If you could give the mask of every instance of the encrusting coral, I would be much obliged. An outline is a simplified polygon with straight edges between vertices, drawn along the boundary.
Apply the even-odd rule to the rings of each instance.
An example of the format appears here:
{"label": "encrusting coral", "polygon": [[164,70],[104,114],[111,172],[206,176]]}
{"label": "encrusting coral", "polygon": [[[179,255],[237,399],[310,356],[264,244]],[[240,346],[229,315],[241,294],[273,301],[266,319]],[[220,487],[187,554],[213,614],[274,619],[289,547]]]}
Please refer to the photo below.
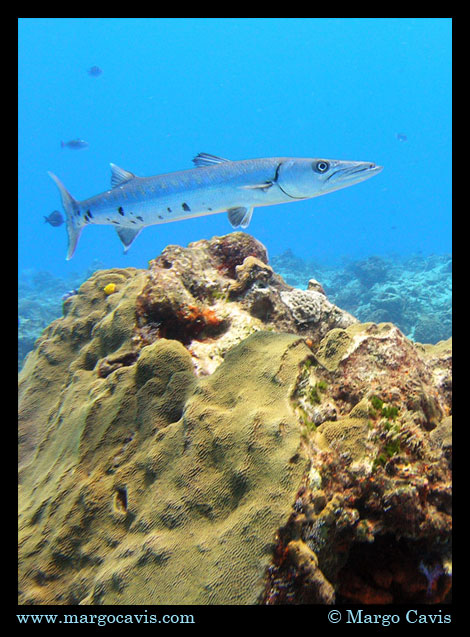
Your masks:
{"label": "encrusting coral", "polygon": [[[450,597],[451,465],[451,341],[432,346],[412,344],[393,324],[361,323],[329,302],[317,281],[307,292],[293,289],[269,267],[265,247],[245,233],[234,233],[181,247],[169,246],[144,271],[130,268],[95,272],[64,304],[64,316],[50,324],[28,356],[20,376],[19,401],[20,451],[19,583],[21,604],[220,604],[446,602]],[[112,283],[112,294],[102,292]]]}

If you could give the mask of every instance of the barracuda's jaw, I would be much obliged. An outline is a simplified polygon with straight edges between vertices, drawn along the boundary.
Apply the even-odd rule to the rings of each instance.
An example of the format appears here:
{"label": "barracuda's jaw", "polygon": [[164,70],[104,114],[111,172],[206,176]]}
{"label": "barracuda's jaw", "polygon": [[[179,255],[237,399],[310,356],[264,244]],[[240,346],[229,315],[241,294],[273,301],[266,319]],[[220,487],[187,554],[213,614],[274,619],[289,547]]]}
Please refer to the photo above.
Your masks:
{"label": "barracuda's jaw", "polygon": [[363,162],[344,162],[345,166],[340,164],[344,163],[340,161],[338,166],[332,170],[331,174],[325,178],[323,192],[329,192],[359,183],[379,173],[384,168],[373,163]]}

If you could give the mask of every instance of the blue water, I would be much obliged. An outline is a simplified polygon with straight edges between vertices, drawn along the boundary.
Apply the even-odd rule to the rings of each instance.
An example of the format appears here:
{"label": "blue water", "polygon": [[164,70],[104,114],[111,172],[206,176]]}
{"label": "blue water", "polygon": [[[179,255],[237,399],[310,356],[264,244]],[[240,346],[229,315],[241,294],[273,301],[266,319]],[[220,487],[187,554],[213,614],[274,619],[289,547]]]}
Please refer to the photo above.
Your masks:
{"label": "blue water", "polygon": [[[84,199],[110,188],[110,161],[143,177],[192,167],[191,159],[200,151],[235,159],[276,156],[318,157],[373,161],[384,166],[383,173],[361,184],[313,200],[257,209],[248,231],[266,245],[271,256],[290,248],[300,257],[327,262],[343,257],[360,258],[372,255],[445,253],[451,251],[451,19],[441,18],[24,18],[19,20],[19,269],[42,268],[60,276],[87,269],[96,258],[106,267],[144,266],[168,244],[184,244],[232,231],[225,213],[146,228],[125,256],[115,230],[108,226],[84,228],[74,259],[66,263],[66,230],[44,223],[44,216],[61,207],[59,194],[47,171],[57,174],[76,199]],[[86,139],[90,148],[79,151],[61,147],[61,140]],[[86,71],[96,64],[104,73],[92,78]]]}

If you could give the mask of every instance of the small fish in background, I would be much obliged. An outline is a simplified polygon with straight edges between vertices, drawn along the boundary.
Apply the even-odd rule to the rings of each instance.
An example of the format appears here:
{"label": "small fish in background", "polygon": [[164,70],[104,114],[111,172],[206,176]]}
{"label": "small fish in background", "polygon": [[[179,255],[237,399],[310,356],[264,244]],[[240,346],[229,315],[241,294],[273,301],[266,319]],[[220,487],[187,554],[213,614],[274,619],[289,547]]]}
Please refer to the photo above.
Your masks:
{"label": "small fish in background", "polygon": [[396,135],[396,139],[400,142],[407,142],[408,140],[407,136],[406,135],[401,133],[397,133]]}
{"label": "small fish in background", "polygon": [[80,139],[75,139],[77,140],[72,140],[67,142],[61,141],[61,148],[65,148],[66,147],[75,150],[87,149],[89,147],[89,143],[85,141]]}
{"label": "small fish in background", "polygon": [[64,222],[64,217],[59,211],[55,210],[47,216],[44,216],[45,222],[45,223],[49,223],[52,227],[57,227],[63,224]]}
{"label": "small fish in background", "polygon": [[101,68],[97,66],[93,66],[87,70],[88,75],[92,76],[93,77],[99,77],[103,72]]}

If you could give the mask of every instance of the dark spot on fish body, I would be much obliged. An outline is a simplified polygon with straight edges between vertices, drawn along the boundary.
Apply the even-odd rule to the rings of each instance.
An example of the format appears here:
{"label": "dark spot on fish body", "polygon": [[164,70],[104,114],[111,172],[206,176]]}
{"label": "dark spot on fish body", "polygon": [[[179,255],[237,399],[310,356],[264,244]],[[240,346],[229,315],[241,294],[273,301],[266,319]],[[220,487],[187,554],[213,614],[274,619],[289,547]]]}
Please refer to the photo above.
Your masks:
{"label": "dark spot on fish body", "polygon": [[188,211],[190,211],[191,210],[188,204],[187,203],[183,203],[182,206],[183,210]]}
{"label": "dark spot on fish body", "polygon": [[90,223],[90,219],[93,217],[90,211],[91,210],[87,210],[83,217],[83,218],[86,223]]}
{"label": "dark spot on fish body", "polygon": [[119,221],[114,220],[111,222],[117,225],[121,225]]}
{"label": "dark spot on fish body", "polygon": [[118,213],[123,216],[124,216],[124,212],[122,207],[120,206],[118,209]]}
{"label": "dark spot on fish body", "polygon": [[168,207],[167,210],[170,214],[172,211],[170,207]]}
{"label": "dark spot on fish body", "polygon": [[163,219],[163,216],[162,215],[158,215],[159,220],[160,219]]}
{"label": "dark spot on fish body", "polygon": [[135,217],[142,222],[144,222],[143,218],[140,216]]}
{"label": "dark spot on fish body", "polygon": [[135,224],[138,223],[134,220],[130,220],[131,223]]}

